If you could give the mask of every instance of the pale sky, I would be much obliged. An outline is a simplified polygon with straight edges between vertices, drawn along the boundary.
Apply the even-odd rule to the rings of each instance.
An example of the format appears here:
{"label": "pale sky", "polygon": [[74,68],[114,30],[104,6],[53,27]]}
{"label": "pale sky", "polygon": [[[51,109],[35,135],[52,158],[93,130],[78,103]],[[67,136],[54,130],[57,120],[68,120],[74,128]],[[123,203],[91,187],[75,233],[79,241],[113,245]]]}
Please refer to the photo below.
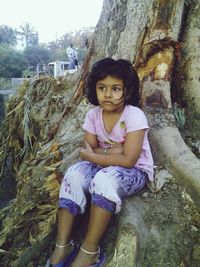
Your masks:
{"label": "pale sky", "polygon": [[50,0],[0,0],[0,25],[6,25],[16,29],[21,25],[26,22],[30,23],[33,28],[39,33],[39,42],[49,42],[55,40],[66,33],[71,31],[78,30],[84,27],[96,26],[100,16],[103,2],[103,0],[56,0],[58,1]]}

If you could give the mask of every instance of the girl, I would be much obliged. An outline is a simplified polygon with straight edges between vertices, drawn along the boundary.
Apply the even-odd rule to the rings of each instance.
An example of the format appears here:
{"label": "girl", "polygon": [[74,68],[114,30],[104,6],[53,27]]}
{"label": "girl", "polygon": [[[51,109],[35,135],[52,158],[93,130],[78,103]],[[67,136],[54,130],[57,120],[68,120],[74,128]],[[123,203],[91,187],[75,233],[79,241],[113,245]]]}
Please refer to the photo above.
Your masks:
{"label": "girl", "polygon": [[[63,266],[82,267],[91,266],[103,266],[105,260],[105,256],[99,247],[100,241],[113,214],[120,211],[123,199],[134,194],[142,189],[149,180],[153,180],[153,161],[147,136],[148,130],[148,125],[147,120],[143,112],[137,107],[139,104],[139,80],[136,72],[129,61],[121,59],[117,60],[110,58],[106,58],[97,62],[93,66],[87,82],[87,96],[90,103],[96,106],[88,112],[83,126],[84,130],[84,134],[85,148],[80,149],[80,156],[82,160],[70,167],[66,173],[61,185],[59,198],[58,227],[57,239],[55,249],[49,261],[48,266],[60,267]],[[86,204],[86,197],[89,192],[91,195],[91,203],[89,223],[85,239],[80,247],[75,246],[72,240],[70,242],[70,234],[76,216],[81,213],[84,213]]]}

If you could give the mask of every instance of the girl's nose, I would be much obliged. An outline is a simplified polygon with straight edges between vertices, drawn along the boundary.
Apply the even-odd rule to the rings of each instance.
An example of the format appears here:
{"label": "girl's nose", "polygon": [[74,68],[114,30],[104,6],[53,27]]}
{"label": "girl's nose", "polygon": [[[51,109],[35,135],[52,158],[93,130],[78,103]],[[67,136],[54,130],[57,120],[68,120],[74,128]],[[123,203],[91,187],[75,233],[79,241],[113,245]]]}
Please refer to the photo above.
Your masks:
{"label": "girl's nose", "polygon": [[105,93],[105,97],[112,97],[111,91],[110,90],[106,90]]}

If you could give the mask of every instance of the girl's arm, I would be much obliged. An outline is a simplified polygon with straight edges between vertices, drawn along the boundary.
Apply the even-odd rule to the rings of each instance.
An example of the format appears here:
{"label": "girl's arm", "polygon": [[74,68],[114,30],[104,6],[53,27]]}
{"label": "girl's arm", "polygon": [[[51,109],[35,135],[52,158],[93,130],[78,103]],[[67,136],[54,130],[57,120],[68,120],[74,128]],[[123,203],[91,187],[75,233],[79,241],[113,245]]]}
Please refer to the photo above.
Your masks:
{"label": "girl's arm", "polygon": [[115,143],[111,145],[109,146],[111,147],[106,148],[106,151],[105,148],[103,148],[99,147],[94,149],[95,154],[96,153],[103,154],[111,154],[115,153],[122,154],[123,152],[123,144],[119,143]]}
{"label": "girl's arm", "polygon": [[94,148],[98,147],[98,141],[96,147],[92,146],[90,140],[86,139],[87,143],[88,142],[92,149],[89,149],[88,145],[85,149],[81,149],[80,155],[83,160],[86,160],[105,167],[108,166],[114,165],[121,166],[129,168],[133,167],[137,161],[140,155],[142,148],[144,138],[145,130],[143,129],[127,133],[126,136],[125,142],[123,146],[123,150],[122,153],[104,154],[95,153],[93,150]]}
{"label": "girl's arm", "polygon": [[93,149],[98,148],[98,143],[97,136],[86,131],[84,131],[84,140],[83,140],[85,144],[85,142],[89,143],[90,147]]}
{"label": "girl's arm", "polygon": [[[93,150],[93,152],[100,154],[104,154],[104,150],[105,150],[104,148],[100,148],[98,142],[96,135],[90,133],[86,131],[84,133],[84,144],[85,142],[89,143],[89,144]],[[110,147],[107,151],[107,154],[120,153],[124,152],[123,151],[123,146],[119,144],[115,144],[111,149]]]}

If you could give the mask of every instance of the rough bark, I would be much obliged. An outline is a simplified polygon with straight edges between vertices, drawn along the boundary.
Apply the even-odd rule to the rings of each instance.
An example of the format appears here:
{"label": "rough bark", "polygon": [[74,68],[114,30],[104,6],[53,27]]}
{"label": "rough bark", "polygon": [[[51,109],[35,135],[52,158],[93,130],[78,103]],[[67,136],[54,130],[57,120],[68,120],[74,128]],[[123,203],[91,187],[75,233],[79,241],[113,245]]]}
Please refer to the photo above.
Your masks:
{"label": "rough bark", "polygon": [[152,127],[151,138],[152,136],[152,147],[156,149],[154,155],[159,152],[159,161],[177,174],[177,178],[181,176],[181,182],[183,182],[198,206],[200,202],[200,178],[199,180],[200,166],[199,159],[192,153],[183,140],[173,120],[170,85],[173,81],[171,78],[176,55],[179,51],[178,36],[181,29],[181,25],[184,3],[183,1],[174,1],[171,5],[164,1],[158,1],[156,8],[158,14],[150,17],[153,18],[153,22],[149,21],[152,27],[148,27],[141,49],[137,56],[136,62],[142,83],[142,103],[148,114]]}
{"label": "rough bark", "polygon": [[186,23],[182,33],[180,37],[180,41],[184,45],[182,45],[180,61],[179,63],[180,69],[177,69],[178,76],[177,79],[177,84],[179,88],[178,92],[181,97],[177,102],[183,107],[185,108],[186,122],[186,127],[189,128],[192,133],[194,138],[199,139],[200,137],[200,77],[199,79],[200,68],[199,64],[200,54],[199,44],[200,40],[200,25],[199,21],[200,13],[200,5],[199,1],[192,1],[193,4],[186,6],[184,15]]}
{"label": "rough bark", "polygon": [[[15,200],[4,210],[0,214],[2,222],[2,229],[0,233],[0,244],[3,248],[3,262],[10,266],[17,266],[21,264],[25,266],[44,263],[49,254],[39,260],[37,252],[37,241],[40,247],[46,247],[46,241],[40,242],[51,230],[56,221],[57,201],[60,180],[67,167],[78,159],[78,151],[81,144],[83,133],[81,128],[86,112],[90,107],[85,101],[83,94],[84,83],[92,64],[99,59],[108,56],[115,58],[124,58],[129,60],[134,64],[138,71],[141,83],[141,104],[148,118],[150,126],[150,139],[157,168],[156,177],[164,177],[153,187],[145,188],[140,194],[129,199],[125,202],[122,211],[116,218],[109,228],[104,244],[108,254],[107,265],[111,267],[124,265],[128,267],[161,266],[199,266],[200,262],[199,254],[200,249],[199,240],[197,236],[200,216],[194,203],[198,206],[200,202],[200,183],[199,179],[200,167],[199,161],[192,153],[183,140],[178,129],[172,112],[171,93],[171,84],[175,78],[173,68],[180,50],[180,44],[178,38],[182,31],[183,23],[184,1],[146,0],[142,1],[128,0],[104,0],[101,16],[96,28],[93,41],[90,46],[88,55],[81,70],[71,78],[67,77],[59,80],[39,79],[31,85],[27,85],[23,92],[27,90],[29,102],[26,102],[22,92],[10,103],[9,116],[10,122],[14,121],[20,124],[18,119],[26,113],[34,118],[32,122],[35,126],[36,132],[31,132],[28,140],[27,147],[23,147],[23,162],[16,161],[17,177],[17,195]],[[7,146],[13,151],[14,155],[18,155],[25,136],[21,128],[17,129],[10,123],[8,130],[9,142]],[[31,111],[26,108],[27,103],[31,103]],[[165,190],[156,193],[162,187],[165,182]],[[24,236],[28,236],[29,240],[24,240]],[[31,257],[35,263],[30,263]],[[176,178],[172,178],[168,171]],[[31,220],[36,223],[30,225]]]}

